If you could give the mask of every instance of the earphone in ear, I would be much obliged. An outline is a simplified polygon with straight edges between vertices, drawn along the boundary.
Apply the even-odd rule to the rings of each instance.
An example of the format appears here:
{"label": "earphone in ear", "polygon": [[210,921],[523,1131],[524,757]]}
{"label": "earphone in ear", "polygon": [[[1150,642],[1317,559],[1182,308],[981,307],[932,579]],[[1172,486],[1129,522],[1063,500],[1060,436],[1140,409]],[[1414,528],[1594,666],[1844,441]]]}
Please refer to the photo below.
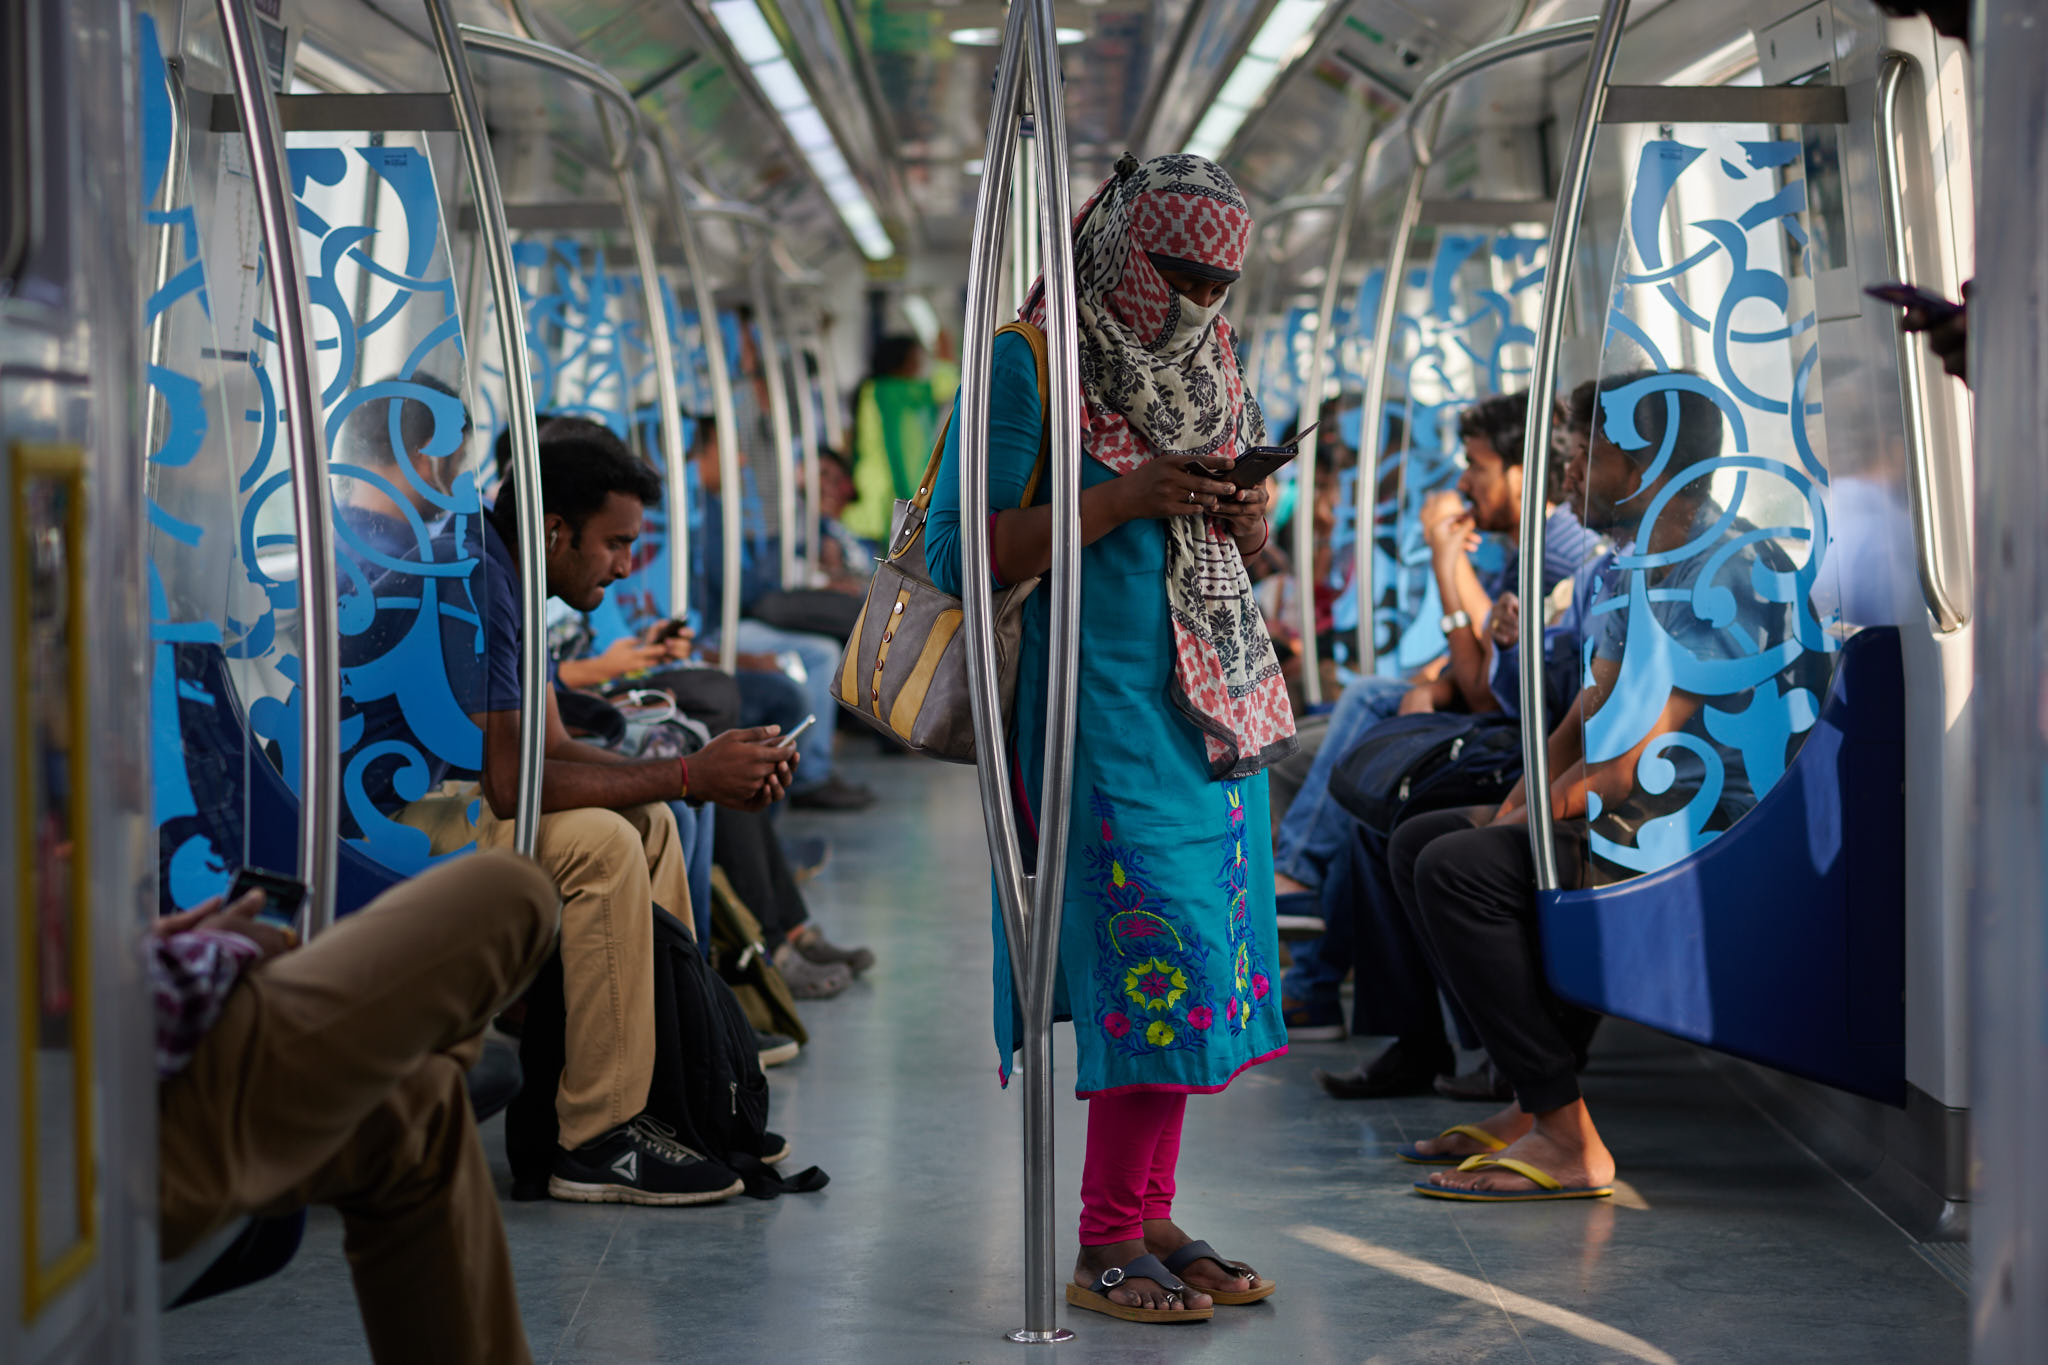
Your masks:
{"label": "earphone in ear", "polygon": [[549,537],[547,549],[550,554],[555,549],[559,532],[551,531]]}

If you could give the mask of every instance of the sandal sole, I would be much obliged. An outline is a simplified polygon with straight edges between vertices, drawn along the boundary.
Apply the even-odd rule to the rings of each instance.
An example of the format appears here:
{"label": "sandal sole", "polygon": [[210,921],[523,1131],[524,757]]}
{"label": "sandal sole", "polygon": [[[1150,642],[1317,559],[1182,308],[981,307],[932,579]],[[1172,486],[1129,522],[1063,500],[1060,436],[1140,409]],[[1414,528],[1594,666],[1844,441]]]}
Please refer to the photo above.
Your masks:
{"label": "sandal sole", "polygon": [[559,1201],[586,1203],[613,1203],[663,1207],[693,1206],[721,1202],[744,1192],[744,1181],[735,1180],[728,1188],[714,1191],[664,1194],[618,1186],[569,1181],[559,1177],[551,1177],[548,1184],[548,1196]]}
{"label": "sandal sole", "polygon": [[1273,1295],[1277,1289],[1277,1282],[1261,1281],[1258,1288],[1242,1291],[1227,1291],[1211,1289],[1199,1290],[1211,1297],[1215,1304],[1222,1306],[1241,1306],[1259,1302]]}
{"label": "sandal sole", "polygon": [[1127,1321],[1142,1323],[1171,1323],[1207,1321],[1214,1317],[1214,1308],[1200,1309],[1152,1309],[1119,1304],[1105,1296],[1071,1283],[1066,1288],[1067,1303]]}

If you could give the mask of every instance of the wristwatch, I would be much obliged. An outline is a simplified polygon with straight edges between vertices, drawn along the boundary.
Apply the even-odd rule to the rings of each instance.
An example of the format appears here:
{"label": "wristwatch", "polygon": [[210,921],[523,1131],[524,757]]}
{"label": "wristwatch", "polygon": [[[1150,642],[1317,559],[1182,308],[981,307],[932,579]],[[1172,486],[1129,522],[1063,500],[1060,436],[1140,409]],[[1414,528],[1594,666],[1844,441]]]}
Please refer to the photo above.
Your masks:
{"label": "wristwatch", "polygon": [[1471,627],[1472,619],[1467,611],[1461,609],[1445,615],[1441,618],[1440,627],[1443,633],[1448,636],[1455,630]]}

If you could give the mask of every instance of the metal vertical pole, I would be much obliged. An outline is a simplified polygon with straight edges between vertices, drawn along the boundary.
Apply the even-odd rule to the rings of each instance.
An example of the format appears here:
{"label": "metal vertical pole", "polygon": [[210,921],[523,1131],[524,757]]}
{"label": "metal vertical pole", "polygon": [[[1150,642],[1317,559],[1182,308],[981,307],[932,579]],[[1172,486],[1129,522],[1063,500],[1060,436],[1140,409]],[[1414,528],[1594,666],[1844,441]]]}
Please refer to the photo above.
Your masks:
{"label": "metal vertical pole", "polygon": [[[1627,19],[1629,0],[1606,0],[1588,59],[1586,76],[1560,175],[1550,239],[1549,258],[1534,350],[1524,448],[1518,591],[1532,638],[1540,643],[1545,504],[1557,369],[1570,286],[1574,247],[1581,224],[1592,165],[1592,148],[1621,35]],[[1539,890],[1557,890],[1559,877],[1552,831],[1547,721],[1545,709],[1541,647],[1521,650],[1519,689],[1529,834]]]}
{"label": "metal vertical pole", "polygon": [[450,93],[478,214],[480,248],[486,255],[491,276],[501,357],[505,369],[513,487],[516,491],[521,623],[519,750],[514,845],[519,853],[533,855],[540,811],[546,689],[545,572],[537,427],[522,309],[501,191],[467,55],[447,0],[424,0]]}
{"label": "metal vertical pole", "polygon": [[792,382],[792,392],[797,411],[799,437],[802,445],[803,525],[801,533],[805,578],[802,586],[814,586],[819,580],[819,541],[821,487],[819,422],[814,401],[814,391],[805,361],[808,352],[806,331],[792,325],[786,347]]}
{"label": "metal vertical pole", "polygon": [[729,674],[736,670],[738,625],[740,617],[741,561],[743,531],[737,419],[723,335],[713,293],[680,179],[676,174],[666,145],[657,139],[653,143],[699,317],[712,395],[720,474],[722,542],[719,667]]}
{"label": "metal vertical pole", "polygon": [[[171,145],[160,197],[161,212],[170,213],[184,197],[189,164],[189,141],[188,106],[181,59],[175,56],[166,58],[164,74],[171,117]],[[177,224],[165,223],[157,229],[157,248],[150,290],[152,299],[169,281],[175,272],[181,233]],[[145,406],[143,452],[145,459],[155,453],[163,441],[168,411],[168,401],[151,386]],[[167,307],[150,321],[146,362],[152,369],[163,366],[169,342],[170,311]]]}
{"label": "metal vertical pole", "polygon": [[680,399],[676,383],[674,353],[655,258],[634,168],[638,140],[629,127],[624,136],[613,133],[611,118],[599,98],[597,112],[604,125],[639,278],[656,381],[657,401],[660,407],[658,428],[667,493],[666,502],[669,614],[679,619],[687,614],[689,604],[689,518],[686,463],[681,428]]}
{"label": "metal vertical pole", "polygon": [[[1380,461],[1383,455],[1384,409],[1402,287],[1412,237],[1418,223],[1428,161],[1418,159],[1410,173],[1400,214],[1395,225],[1374,325],[1372,359],[1365,394],[1355,496],[1354,586],[1358,600],[1360,671],[1369,675],[1377,669],[1375,564],[1377,499]],[[1441,105],[1431,119],[1430,141],[1433,145]],[[1397,526],[1401,514],[1397,501]]]}
{"label": "metal vertical pole", "polygon": [[782,354],[768,279],[769,229],[759,227],[756,246],[748,267],[757,334],[757,349],[766,386],[776,472],[778,531],[780,543],[780,585],[787,590],[800,587],[795,546],[796,526],[796,474],[787,389],[784,380]]}
{"label": "metal vertical pole", "polygon": [[[1038,1345],[1072,1337],[1057,1325],[1058,1277],[1055,1256],[1050,1028],[1053,981],[1061,921],[1076,693],[1075,658],[1080,590],[1078,519],[1080,457],[1078,360],[1068,178],[1052,11],[1049,0],[1022,0],[1010,9],[999,63],[971,249],[959,419],[963,551],[967,649],[984,815],[1002,918],[1023,1019],[1025,1324],[1010,1339]],[[990,579],[976,568],[988,562],[987,488],[992,336],[1008,200],[1016,156],[1027,48],[1038,137],[1040,229],[1045,245],[1053,540],[1046,738],[1036,867],[1028,877],[1023,864],[1007,767],[1006,723],[997,687]]]}
{"label": "metal vertical pole", "polygon": [[[1322,696],[1316,629],[1314,552],[1315,548],[1314,506],[1317,451],[1320,433],[1312,430],[1301,442],[1296,464],[1296,498],[1293,519],[1298,622],[1301,638],[1303,691],[1310,705],[1320,704]],[[1315,423],[1321,411],[1327,366],[1335,351],[1332,335],[1335,305],[1372,143],[1367,138],[1358,151],[1332,233],[1331,248],[1318,308],[1318,324],[1303,403],[1297,417],[1297,428]],[[1360,633],[1368,634],[1364,618]]]}
{"label": "metal vertical pole", "polygon": [[829,319],[822,314],[814,339],[818,386],[820,391],[824,425],[824,438],[826,445],[844,457],[850,457],[851,453],[846,441],[845,422],[842,393],[839,386],[837,360],[831,343]]}
{"label": "metal vertical pole", "polygon": [[308,938],[324,930],[332,921],[338,848],[339,674],[337,607],[323,410],[313,368],[314,346],[305,281],[298,254],[296,217],[274,97],[250,0],[218,0],[218,9],[250,158],[252,183],[266,256],[292,480],[302,641],[299,685],[301,782],[297,856],[299,875],[309,886],[305,927]]}

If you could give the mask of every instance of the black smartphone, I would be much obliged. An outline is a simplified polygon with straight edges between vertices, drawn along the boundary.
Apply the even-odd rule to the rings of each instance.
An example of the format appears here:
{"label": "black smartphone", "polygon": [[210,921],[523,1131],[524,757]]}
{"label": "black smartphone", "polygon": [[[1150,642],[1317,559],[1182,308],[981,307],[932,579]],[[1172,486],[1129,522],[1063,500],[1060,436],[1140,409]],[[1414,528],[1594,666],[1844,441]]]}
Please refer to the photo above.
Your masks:
{"label": "black smartphone", "polygon": [[688,632],[690,628],[686,620],[672,618],[659,623],[654,627],[650,637],[650,643],[664,643]]}
{"label": "black smartphone", "polygon": [[1238,488],[1250,488],[1259,485],[1298,455],[1300,441],[1317,429],[1318,422],[1299,433],[1295,442],[1284,446],[1259,446],[1249,449],[1228,468],[1219,470],[1205,468],[1204,472],[1211,476],[1231,483]]}
{"label": "black smartphone", "polygon": [[293,877],[259,868],[244,866],[237,873],[227,897],[227,903],[231,904],[253,891],[261,891],[266,897],[265,906],[256,914],[258,919],[280,928],[296,928],[299,914],[307,894],[307,885]]}
{"label": "black smartphone", "polygon": [[1864,293],[1894,306],[1920,309],[1926,312],[1934,322],[1939,322],[1963,312],[1963,305],[1915,285],[1902,282],[1887,282],[1864,287]]}

